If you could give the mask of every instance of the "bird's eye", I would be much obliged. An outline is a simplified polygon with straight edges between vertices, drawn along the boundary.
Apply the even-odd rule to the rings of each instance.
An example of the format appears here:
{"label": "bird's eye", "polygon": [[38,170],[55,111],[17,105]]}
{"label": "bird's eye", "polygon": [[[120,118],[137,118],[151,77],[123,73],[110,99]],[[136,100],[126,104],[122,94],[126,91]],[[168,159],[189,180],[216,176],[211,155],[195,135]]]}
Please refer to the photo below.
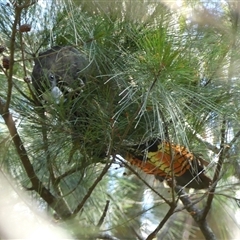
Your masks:
{"label": "bird's eye", "polygon": [[55,79],[55,75],[52,71],[48,71],[47,74],[49,80],[54,80]]}
{"label": "bird's eye", "polygon": [[55,75],[50,72],[48,75],[48,80],[52,88],[55,87],[56,87],[57,84]]}
{"label": "bird's eye", "polygon": [[54,75],[50,74],[50,76],[49,76],[51,80],[54,80],[54,78],[55,80]]}

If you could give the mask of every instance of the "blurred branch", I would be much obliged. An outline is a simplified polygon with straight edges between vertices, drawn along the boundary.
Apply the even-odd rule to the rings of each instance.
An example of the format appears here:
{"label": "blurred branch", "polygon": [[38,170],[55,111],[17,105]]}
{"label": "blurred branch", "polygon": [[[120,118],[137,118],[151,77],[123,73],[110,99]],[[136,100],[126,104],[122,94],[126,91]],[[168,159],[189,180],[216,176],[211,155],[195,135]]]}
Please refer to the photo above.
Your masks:
{"label": "blurred branch", "polygon": [[[37,4],[37,0],[25,0],[24,3],[20,4],[17,4],[17,1],[13,0],[15,1],[12,0],[10,1],[15,8],[18,9],[22,10],[22,9],[30,7],[30,6],[35,4],[36,2]],[[20,2],[22,2],[21,0]]]}
{"label": "blurred branch", "polygon": [[102,179],[107,172],[111,166],[114,159],[109,163],[106,163],[106,164],[101,173],[97,178],[89,189],[87,193],[84,197],[83,199],[75,209],[72,214],[72,218],[73,217],[81,210],[85,203],[91,195],[93,191],[96,187],[98,184]]}
{"label": "blurred branch", "polygon": [[235,135],[228,145],[230,147],[227,149],[230,149],[235,142],[239,139],[240,135],[240,129]]}
{"label": "blurred branch", "polygon": [[135,170],[121,159],[117,157],[115,158],[120,161],[123,165],[136,175],[144,184],[162,199],[171,207],[171,205],[172,203],[164,197],[158,192],[147,183]]}
{"label": "blurred branch", "polygon": [[[24,75],[24,79],[27,75],[27,72],[25,62],[24,48],[23,35],[21,31],[19,31],[19,38],[20,42],[21,54],[22,55],[21,58],[23,66]],[[21,23],[20,18],[19,20],[19,29],[21,25]]]}
{"label": "blurred branch", "polygon": [[[131,232],[135,235],[136,239],[141,240],[143,240],[143,238],[138,234],[133,225],[134,224],[132,224],[130,219],[128,219],[125,223],[127,228],[129,229],[127,231],[130,233]],[[128,218],[123,210],[118,204],[119,203],[114,202],[114,200],[111,195],[108,194],[109,198],[111,198],[113,200],[113,204],[115,204],[115,206],[117,209],[121,214],[124,218]],[[141,212],[140,215],[142,214]],[[110,230],[112,229],[107,229]]]}
{"label": "blurred branch", "polygon": [[214,145],[205,140],[197,134],[196,133],[196,138],[199,142],[204,144],[207,148],[208,149],[212,151],[213,153],[217,154],[219,153],[219,149]]}
{"label": "blurred branch", "polygon": [[225,152],[226,147],[229,148],[225,143],[226,135],[226,123],[227,125],[226,119],[224,119],[222,124],[221,133],[220,150],[219,157],[213,179],[213,185],[209,192],[209,195],[207,201],[206,206],[203,213],[202,218],[204,220],[210,210],[212,202],[214,197],[214,193],[216,189],[217,183],[219,179],[222,167],[225,158],[226,150]]}
{"label": "blurred branch", "polygon": [[240,131],[236,134],[229,144],[227,144],[225,143],[226,135],[226,127],[227,123],[225,119],[224,118],[221,132],[221,139],[220,148],[221,150],[219,154],[219,157],[216,169],[214,174],[213,181],[213,185],[211,189],[210,190],[206,205],[205,209],[204,210],[203,218],[207,218],[206,217],[211,207],[211,204],[213,200],[215,191],[216,189],[217,183],[220,178],[221,171],[222,167],[225,157],[227,154],[232,145],[236,142],[240,135]]}
{"label": "blurred branch", "polygon": [[119,239],[108,234],[99,234],[95,237],[98,239],[109,240],[119,240]]}
{"label": "blurred branch", "polygon": [[55,178],[55,180],[54,184],[58,185],[62,179],[64,179],[66,177],[71,175],[72,174],[83,170],[92,164],[92,162],[90,161],[86,162],[88,161],[81,161],[81,165],[78,165],[74,166],[70,169],[66,171],[61,175]]}
{"label": "blurred branch", "polygon": [[11,99],[13,82],[12,80],[13,74],[14,59],[15,47],[15,42],[17,30],[17,25],[19,22],[20,21],[22,8],[15,7],[15,13],[13,25],[11,29],[12,31],[10,42],[10,50],[9,67],[8,82],[8,87],[7,94],[6,103],[4,107],[4,112],[8,112],[9,107]]}
{"label": "blurred branch", "polygon": [[98,228],[100,228],[103,223],[107,213],[109,206],[110,201],[108,200],[107,199],[106,204],[104,210],[100,219],[97,225]]}
{"label": "blurred branch", "polygon": [[[29,1],[26,1],[22,4],[17,4],[16,0],[11,2],[14,8],[14,12],[15,12],[14,16],[14,20],[13,24],[11,28],[10,47],[9,68],[9,72],[7,80],[8,80],[8,88],[7,92],[6,103],[4,108],[4,112],[7,112],[9,108],[11,100],[12,91],[13,83],[13,72],[14,60],[15,48],[15,44],[16,36],[18,31],[17,27],[18,23],[20,25],[21,18],[21,14],[23,9],[26,9],[37,2],[38,1],[34,1],[27,0]],[[20,34],[21,48],[23,48],[23,45],[21,33],[19,32]],[[26,76],[26,71],[25,66],[24,64],[24,70]],[[23,59],[23,65],[24,63],[24,57]]]}
{"label": "blurred branch", "polygon": [[205,218],[202,217],[204,213],[195,206],[193,204],[190,200],[188,196],[184,191],[182,187],[178,186],[175,186],[175,191],[179,197],[186,209],[187,210],[198,225],[202,233],[207,240],[215,240],[217,239],[212,230],[209,226]]}
{"label": "blurred branch", "polygon": [[[39,202],[28,196],[26,192],[19,188],[15,181],[5,174],[0,169],[0,181],[1,185],[0,192],[1,197],[0,202],[1,214],[0,223],[1,235],[1,239],[29,239],[29,237],[32,239],[72,239],[72,236],[58,226],[55,225],[54,228],[50,217],[46,218],[48,216],[43,216],[37,209],[39,206]],[[20,207],[21,211],[16,210],[16,206]]]}
{"label": "blurred branch", "polygon": [[[157,239],[155,240],[160,240],[164,239],[167,235],[169,231],[169,229],[174,227],[176,221],[178,221],[178,216],[177,214],[173,214],[164,225],[161,230],[157,236]],[[186,238],[181,238],[184,239],[188,239]],[[190,225],[189,227],[191,227]]]}
{"label": "blurred branch", "polygon": [[69,215],[70,213],[68,207],[60,200],[56,198],[51,193],[43,184],[36,175],[32,165],[28,156],[28,154],[21,139],[19,135],[14,121],[11,114],[9,112],[5,112],[6,107],[5,102],[5,101],[0,98],[0,113],[3,118],[11,136],[17,152],[19,157],[26,172],[31,182],[34,189],[40,196],[43,199],[63,218]]}
{"label": "blurred branch", "polygon": [[[205,197],[209,194],[207,190],[202,196],[197,199],[193,201],[192,199],[191,203],[192,204],[187,206],[187,207],[191,207],[195,205],[201,201],[205,198],[207,198]],[[176,212],[180,212],[186,209],[186,208],[185,204],[184,206],[179,208],[174,211]],[[189,196],[187,193],[186,196],[187,197],[189,198]],[[183,190],[183,189],[181,186],[182,190]],[[176,193],[179,194],[181,193]]]}
{"label": "blurred branch", "polygon": [[163,219],[156,228],[146,239],[146,240],[150,240],[154,239],[159,231],[169,219],[172,216],[177,205],[176,202],[172,202],[171,205],[170,209],[168,211]]}
{"label": "blurred branch", "polygon": [[4,112],[5,107],[5,103],[1,98],[0,100],[0,113],[4,120],[8,128],[13,141],[15,145],[17,151],[21,159],[27,173],[34,186],[39,186],[39,183],[36,175],[28,157],[26,150],[23,145],[23,143],[17,131],[14,120],[13,121],[12,115],[8,112]]}
{"label": "blurred branch", "polygon": [[[164,128],[166,139],[168,142],[172,142],[171,141],[169,133],[168,125],[165,119],[165,117],[162,111],[160,109],[159,111],[160,115],[164,125]],[[171,169],[171,178],[173,182],[173,183],[175,182],[174,169],[174,154],[172,148],[173,147],[168,148],[170,149],[171,163],[170,165]],[[176,204],[175,201],[176,201],[175,199],[174,188],[173,186],[174,184],[170,184],[172,197],[172,202],[170,206],[171,207],[168,213],[166,214],[170,213],[172,206],[173,208],[172,204]]]}

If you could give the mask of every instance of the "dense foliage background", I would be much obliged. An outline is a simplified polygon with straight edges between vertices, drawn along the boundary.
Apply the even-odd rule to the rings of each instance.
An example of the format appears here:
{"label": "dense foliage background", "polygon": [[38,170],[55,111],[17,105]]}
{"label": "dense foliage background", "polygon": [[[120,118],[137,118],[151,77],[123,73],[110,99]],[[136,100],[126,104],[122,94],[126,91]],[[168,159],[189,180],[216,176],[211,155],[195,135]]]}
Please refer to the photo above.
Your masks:
{"label": "dense foliage background", "polygon": [[[39,211],[46,211],[56,224],[67,230],[76,239],[235,239],[239,236],[239,221],[236,217],[238,212],[240,167],[239,154],[240,119],[239,112],[239,84],[240,4],[236,1],[154,1],[80,1],[40,1],[18,0],[6,2],[0,0],[0,50],[2,58],[0,77],[0,150],[1,172],[7,178],[15,178],[14,185],[16,189],[24,189],[37,203]],[[183,145],[207,161],[206,174],[214,180],[210,189],[198,191],[188,190],[184,191],[168,187],[125,162],[120,156],[124,143],[139,143],[154,137]],[[91,79],[87,79],[84,89],[73,102],[43,102],[39,104],[31,84],[31,75],[34,59],[39,53],[56,45],[63,46],[72,45],[85,54],[95,67],[95,73]],[[103,149],[107,149],[106,156],[102,156]]]}

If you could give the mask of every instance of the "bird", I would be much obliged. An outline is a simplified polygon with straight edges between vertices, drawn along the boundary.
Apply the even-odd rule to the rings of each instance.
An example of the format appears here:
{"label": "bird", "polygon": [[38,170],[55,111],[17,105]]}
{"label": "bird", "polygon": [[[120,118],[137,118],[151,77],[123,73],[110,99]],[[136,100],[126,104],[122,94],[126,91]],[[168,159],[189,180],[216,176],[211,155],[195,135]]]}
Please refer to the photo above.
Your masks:
{"label": "bird", "polygon": [[34,67],[32,73],[32,84],[35,91],[38,95],[42,95],[45,91],[50,90],[53,94],[60,91],[64,94],[66,94],[70,91],[74,91],[84,85],[88,78],[90,78],[94,71],[93,64],[90,63],[87,56],[82,52],[71,46],[55,46],[39,54],[34,60]]}
{"label": "bird", "polygon": [[154,175],[157,180],[161,181],[161,182],[165,180],[169,181],[174,177],[177,185],[188,188],[199,189],[204,189],[209,188],[211,184],[211,180],[204,172],[204,167],[205,161],[200,157],[193,153],[189,152],[187,148],[183,146],[174,144],[167,141],[162,141],[159,139],[152,139],[144,143],[125,146],[125,153],[124,157],[126,161],[135,166],[139,168],[144,172],[148,174]]}
{"label": "bird", "polygon": [[[97,102],[99,91],[96,79],[99,74],[98,69],[93,59],[89,61],[89,56],[84,52],[72,46],[53,46],[53,47],[42,52],[34,59],[34,66],[32,72],[32,86],[34,94],[37,96],[36,107],[37,112],[40,109],[48,113],[48,115],[53,114],[54,118],[62,124],[56,124],[56,127],[64,125],[65,128],[71,137],[72,143],[72,148],[70,151],[68,162],[70,163],[75,152],[81,150],[83,145],[88,147],[94,145],[97,140],[100,130],[102,135],[104,135],[102,129],[98,128],[98,133],[92,134],[93,130],[92,129],[96,130],[95,123],[99,118],[101,110],[100,104]],[[93,154],[88,152],[89,155],[96,155],[101,157],[102,152],[99,155],[97,150]],[[89,140],[89,133],[91,133],[92,138]],[[101,86],[106,86],[102,81]]]}

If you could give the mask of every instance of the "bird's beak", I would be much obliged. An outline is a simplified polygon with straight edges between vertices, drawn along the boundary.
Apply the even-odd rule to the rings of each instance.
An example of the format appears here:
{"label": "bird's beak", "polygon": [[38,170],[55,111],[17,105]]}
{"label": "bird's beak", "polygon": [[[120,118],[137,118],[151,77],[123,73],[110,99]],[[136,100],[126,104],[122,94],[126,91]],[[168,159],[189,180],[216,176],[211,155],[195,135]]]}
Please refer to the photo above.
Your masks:
{"label": "bird's beak", "polygon": [[52,86],[51,92],[51,96],[52,94],[53,98],[57,104],[59,103],[61,98],[63,95],[62,91],[56,86],[54,86],[53,88]]}

